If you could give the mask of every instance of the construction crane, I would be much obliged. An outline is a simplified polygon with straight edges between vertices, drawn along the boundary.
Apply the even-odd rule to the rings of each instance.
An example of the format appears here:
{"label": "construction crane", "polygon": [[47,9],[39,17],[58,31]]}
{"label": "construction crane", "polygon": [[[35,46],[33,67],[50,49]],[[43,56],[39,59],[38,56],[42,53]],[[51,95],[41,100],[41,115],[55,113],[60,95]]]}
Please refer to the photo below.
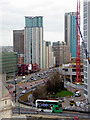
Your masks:
{"label": "construction crane", "polygon": [[86,60],[87,58],[90,65],[90,53],[88,52],[86,47],[85,44],[82,34],[80,28],[78,24],[78,21],[76,17],[76,21],[80,35],[80,36],[82,40],[82,44],[84,48],[85,56],[86,54]]}
{"label": "construction crane", "polygon": [[78,26],[77,25],[76,23],[76,83],[81,83],[79,84],[83,83],[81,81],[81,65],[80,52],[80,34],[78,28],[79,25],[80,28],[80,0],[77,0],[77,14],[76,18],[78,23]]}

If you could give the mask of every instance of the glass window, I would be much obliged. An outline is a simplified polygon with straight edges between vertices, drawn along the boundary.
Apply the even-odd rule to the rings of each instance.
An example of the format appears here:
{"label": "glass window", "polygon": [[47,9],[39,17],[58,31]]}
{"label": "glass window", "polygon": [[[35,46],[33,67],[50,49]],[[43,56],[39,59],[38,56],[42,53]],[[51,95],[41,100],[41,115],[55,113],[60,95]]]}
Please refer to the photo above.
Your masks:
{"label": "glass window", "polygon": [[5,104],[7,104],[7,101],[5,101]]}
{"label": "glass window", "polygon": [[88,94],[88,93],[85,89],[84,92],[87,96]]}
{"label": "glass window", "polygon": [[87,89],[87,85],[85,83],[84,85],[85,89]]}
{"label": "glass window", "polygon": [[76,72],[76,69],[72,69],[72,72]]}
{"label": "glass window", "polygon": [[87,25],[85,23],[84,28],[84,30],[87,30]]}
{"label": "glass window", "polygon": [[87,31],[84,31],[84,36],[87,36]]}
{"label": "glass window", "polygon": [[88,23],[87,22],[87,19],[84,19],[84,24]]}
{"label": "glass window", "polygon": [[85,5],[84,8],[84,12],[88,11],[87,10],[87,5]]}
{"label": "glass window", "polygon": [[84,75],[87,79],[87,73],[84,73]]}
{"label": "glass window", "polygon": [[84,77],[84,82],[87,83],[87,79],[85,78]]}
{"label": "glass window", "polygon": [[84,71],[87,71],[87,67],[84,67]]}
{"label": "glass window", "polygon": [[84,18],[88,17],[87,16],[87,13],[84,13]]}

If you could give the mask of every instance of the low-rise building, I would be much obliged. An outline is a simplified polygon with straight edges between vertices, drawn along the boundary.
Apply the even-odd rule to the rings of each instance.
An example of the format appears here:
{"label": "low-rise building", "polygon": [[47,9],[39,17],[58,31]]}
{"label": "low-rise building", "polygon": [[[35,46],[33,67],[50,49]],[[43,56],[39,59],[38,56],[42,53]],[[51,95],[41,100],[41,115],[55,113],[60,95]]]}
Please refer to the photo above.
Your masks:
{"label": "low-rise building", "polygon": [[[67,81],[74,83],[76,82],[76,63],[71,63],[69,64],[62,64],[64,65],[60,66],[60,69],[65,77],[64,77],[66,82]],[[84,82],[84,76],[83,63],[81,63],[81,81]]]}

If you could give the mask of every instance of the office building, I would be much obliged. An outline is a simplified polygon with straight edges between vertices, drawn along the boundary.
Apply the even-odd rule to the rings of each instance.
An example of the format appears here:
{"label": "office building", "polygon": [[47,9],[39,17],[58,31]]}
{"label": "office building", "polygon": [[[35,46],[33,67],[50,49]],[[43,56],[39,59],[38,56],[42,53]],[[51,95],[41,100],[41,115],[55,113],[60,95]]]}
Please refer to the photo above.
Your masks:
{"label": "office building", "polygon": [[24,53],[25,53],[24,57],[25,61],[24,60],[25,64],[30,64],[34,65],[36,64],[41,70],[43,67],[43,17],[41,16],[37,16],[35,17],[25,17],[25,38]]}
{"label": "office building", "polygon": [[72,12],[68,13],[65,13],[65,41],[67,45],[70,45],[71,57],[76,57],[76,12]]}
{"label": "office building", "polygon": [[[84,0],[83,7],[83,16],[84,14],[83,19],[83,24],[84,22],[83,26],[84,36],[85,45],[87,49],[87,50],[89,53],[90,55],[90,0]],[[84,92],[87,102],[90,103],[90,65],[87,59],[84,59],[84,85],[85,87]],[[85,58],[85,55],[84,56]]]}
{"label": "office building", "polygon": [[54,55],[56,59],[55,64],[57,65],[55,66],[60,66],[62,64],[69,63],[71,60],[70,45],[66,45],[66,43],[64,42],[57,41],[59,42],[53,42],[52,48],[53,48]]}
{"label": "office building", "polygon": [[24,30],[13,30],[13,51],[18,53],[19,54],[24,54]]}
{"label": "office building", "polygon": [[2,74],[6,74],[6,76],[7,78],[11,76],[15,76],[13,75],[17,74],[18,69],[17,68],[17,63],[18,57],[17,53],[11,52],[2,52],[2,54],[0,58],[0,73]]}

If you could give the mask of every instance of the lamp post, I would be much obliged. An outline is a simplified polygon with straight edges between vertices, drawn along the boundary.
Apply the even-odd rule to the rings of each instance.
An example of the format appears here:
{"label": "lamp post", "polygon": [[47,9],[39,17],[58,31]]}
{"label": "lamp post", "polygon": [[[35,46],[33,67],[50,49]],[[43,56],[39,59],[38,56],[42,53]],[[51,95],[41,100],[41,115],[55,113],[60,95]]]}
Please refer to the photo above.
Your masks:
{"label": "lamp post", "polygon": [[16,101],[16,87],[17,81],[16,83],[17,79],[13,80],[15,81],[15,103]]}
{"label": "lamp post", "polygon": [[[17,79],[13,80],[15,81],[15,102],[16,104],[17,95],[17,91],[16,87],[17,81],[16,83]],[[20,104],[18,102],[18,111],[20,115]]]}

